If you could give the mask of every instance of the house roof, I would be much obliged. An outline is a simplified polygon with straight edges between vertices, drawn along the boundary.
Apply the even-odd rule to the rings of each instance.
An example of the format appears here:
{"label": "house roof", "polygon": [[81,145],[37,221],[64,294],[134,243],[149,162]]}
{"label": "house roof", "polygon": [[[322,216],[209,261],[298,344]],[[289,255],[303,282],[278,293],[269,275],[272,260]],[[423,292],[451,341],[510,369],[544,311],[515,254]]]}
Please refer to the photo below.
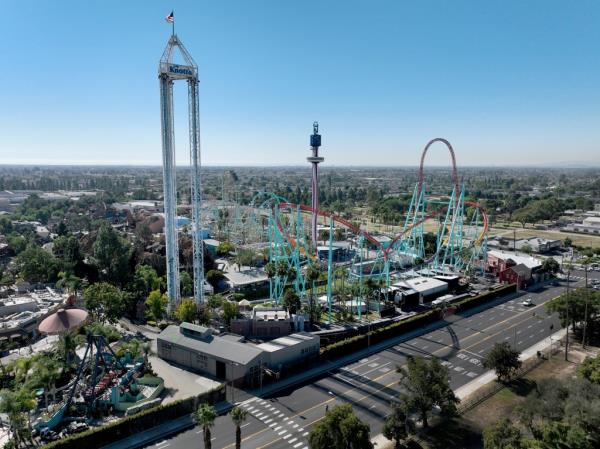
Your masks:
{"label": "house roof", "polygon": [[528,267],[523,264],[520,264],[507,268],[507,270],[511,270],[516,273],[519,277],[527,277],[530,275],[530,271],[531,271]]}
{"label": "house roof", "polygon": [[517,265],[522,264],[531,269],[537,268],[542,264],[540,260],[536,258],[529,256],[519,256],[512,253],[495,250],[488,250],[487,254],[498,259],[505,260],[511,260]]}

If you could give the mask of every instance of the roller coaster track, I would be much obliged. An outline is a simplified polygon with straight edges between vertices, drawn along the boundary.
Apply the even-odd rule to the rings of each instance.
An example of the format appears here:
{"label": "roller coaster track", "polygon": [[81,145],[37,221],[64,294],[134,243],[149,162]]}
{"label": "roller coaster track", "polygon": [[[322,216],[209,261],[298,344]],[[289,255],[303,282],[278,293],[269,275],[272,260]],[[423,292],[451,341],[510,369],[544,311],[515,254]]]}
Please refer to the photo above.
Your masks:
{"label": "roller coaster track", "polygon": [[[447,211],[448,207],[443,208],[436,212],[431,212],[420,218],[412,223],[394,237],[388,246],[384,249],[381,243],[365,230],[363,230],[348,220],[326,211],[320,210],[315,210],[309,206],[281,201],[275,207],[281,210],[299,210],[303,213],[308,214],[313,214],[329,219],[346,227],[358,235],[362,235],[365,239],[373,244],[377,249],[381,250],[385,260],[393,250],[395,245],[405,234],[426,221],[437,217]],[[420,195],[423,187],[425,158],[429,149],[434,143],[439,142],[443,143],[447,148],[450,154],[452,165],[452,181],[454,188],[454,197],[457,204],[460,199],[460,188],[455,154],[452,146],[447,139],[440,138],[436,138],[429,141],[425,147],[421,155],[418,177],[417,199]],[[480,246],[488,231],[489,227],[489,220],[486,212],[482,205],[478,202],[470,201],[464,201],[464,205],[478,209],[482,219],[482,229],[476,240],[470,244],[473,246]],[[287,233],[281,223],[277,214],[275,214],[275,221],[280,233],[285,236],[292,246],[296,247],[297,243],[295,239]]]}

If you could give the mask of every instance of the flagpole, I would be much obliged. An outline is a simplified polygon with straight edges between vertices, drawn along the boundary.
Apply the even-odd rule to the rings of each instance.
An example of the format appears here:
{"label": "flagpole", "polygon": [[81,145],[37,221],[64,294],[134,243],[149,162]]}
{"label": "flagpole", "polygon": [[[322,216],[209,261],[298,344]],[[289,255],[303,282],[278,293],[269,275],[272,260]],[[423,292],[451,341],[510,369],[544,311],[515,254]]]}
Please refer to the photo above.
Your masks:
{"label": "flagpole", "polygon": [[175,24],[174,13],[174,9],[172,12],[172,19],[173,17],[172,26],[172,36],[175,36]]}

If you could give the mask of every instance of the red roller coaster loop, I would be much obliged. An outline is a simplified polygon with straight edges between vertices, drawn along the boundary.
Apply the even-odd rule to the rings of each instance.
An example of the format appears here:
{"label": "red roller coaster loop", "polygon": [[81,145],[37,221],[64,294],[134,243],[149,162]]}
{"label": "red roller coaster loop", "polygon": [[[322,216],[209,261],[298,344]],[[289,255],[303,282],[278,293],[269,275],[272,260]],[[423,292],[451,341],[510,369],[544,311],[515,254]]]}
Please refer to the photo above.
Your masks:
{"label": "red roller coaster loop", "polygon": [[[332,218],[334,222],[341,224],[351,230],[358,235],[362,235],[377,248],[381,250],[385,259],[392,252],[395,244],[408,232],[415,227],[445,212],[448,208],[444,208],[439,211],[429,213],[413,223],[401,232],[395,236],[387,248],[383,248],[380,242],[367,232],[349,221],[343,218],[322,210],[314,210],[311,206],[302,205],[286,202],[280,202],[277,207],[281,209],[299,210],[303,213],[314,214],[326,218]],[[455,154],[452,146],[449,141],[443,138],[436,138],[429,141],[425,147],[421,155],[418,179],[417,198],[421,194],[424,177],[424,164],[426,155],[429,149],[434,143],[439,142],[445,144],[451,156],[452,168],[452,181],[454,188],[454,196],[458,203],[460,196],[460,189]],[[478,202],[468,201],[464,201],[464,205],[478,209],[483,220],[481,233],[473,244],[477,246],[480,245],[488,231],[489,225],[489,220],[486,212],[482,205]],[[281,234],[286,236],[288,240],[294,247],[297,244],[294,238],[286,233],[278,217],[276,217],[276,224]]]}
{"label": "red roller coaster loop", "polygon": [[445,144],[449,151],[451,157],[452,165],[452,181],[454,186],[455,192],[455,196],[458,198],[460,190],[459,187],[458,174],[455,155],[453,148],[449,142],[449,141],[443,138],[434,138],[428,142],[423,151],[421,155],[419,171],[418,178],[418,190],[417,194],[420,195],[424,178],[424,164],[426,155],[428,151],[432,144],[436,142],[441,142]]}

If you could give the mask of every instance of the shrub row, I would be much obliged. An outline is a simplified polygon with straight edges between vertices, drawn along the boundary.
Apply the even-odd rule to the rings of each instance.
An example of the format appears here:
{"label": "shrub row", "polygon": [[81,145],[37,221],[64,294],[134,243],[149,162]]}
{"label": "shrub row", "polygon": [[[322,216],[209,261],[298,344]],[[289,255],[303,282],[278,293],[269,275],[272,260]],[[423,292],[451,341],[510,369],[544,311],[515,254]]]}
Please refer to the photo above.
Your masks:
{"label": "shrub row", "polygon": [[[321,356],[331,359],[347,355],[358,350],[366,348],[368,344],[376,344],[385,340],[416,329],[439,319],[440,317],[439,310],[430,310],[401,321],[395,322],[363,334],[356,335],[336,342],[321,348]],[[466,310],[489,301],[503,295],[516,291],[516,284],[510,284],[474,297],[467,298],[453,305],[455,308],[456,312]]]}
{"label": "shrub row", "polygon": [[353,352],[367,347],[368,344],[376,344],[388,339],[418,328],[430,323],[438,319],[439,315],[438,311],[431,310],[414,316],[404,320],[396,322],[380,328],[336,342],[321,349],[321,356],[329,358],[334,358],[346,355]]}
{"label": "shrub row", "polygon": [[137,433],[143,432],[153,427],[194,412],[199,404],[206,402],[213,405],[220,401],[225,399],[225,389],[221,386],[202,394],[177,401],[165,405],[161,405],[121,419],[103,426],[90,429],[79,434],[71,435],[43,446],[39,449],[97,449],[125,438]]}
{"label": "shrub row", "polygon": [[469,309],[497,298],[504,295],[516,292],[516,284],[509,284],[473,297],[467,298],[452,305],[454,308],[455,306],[457,312]]}

